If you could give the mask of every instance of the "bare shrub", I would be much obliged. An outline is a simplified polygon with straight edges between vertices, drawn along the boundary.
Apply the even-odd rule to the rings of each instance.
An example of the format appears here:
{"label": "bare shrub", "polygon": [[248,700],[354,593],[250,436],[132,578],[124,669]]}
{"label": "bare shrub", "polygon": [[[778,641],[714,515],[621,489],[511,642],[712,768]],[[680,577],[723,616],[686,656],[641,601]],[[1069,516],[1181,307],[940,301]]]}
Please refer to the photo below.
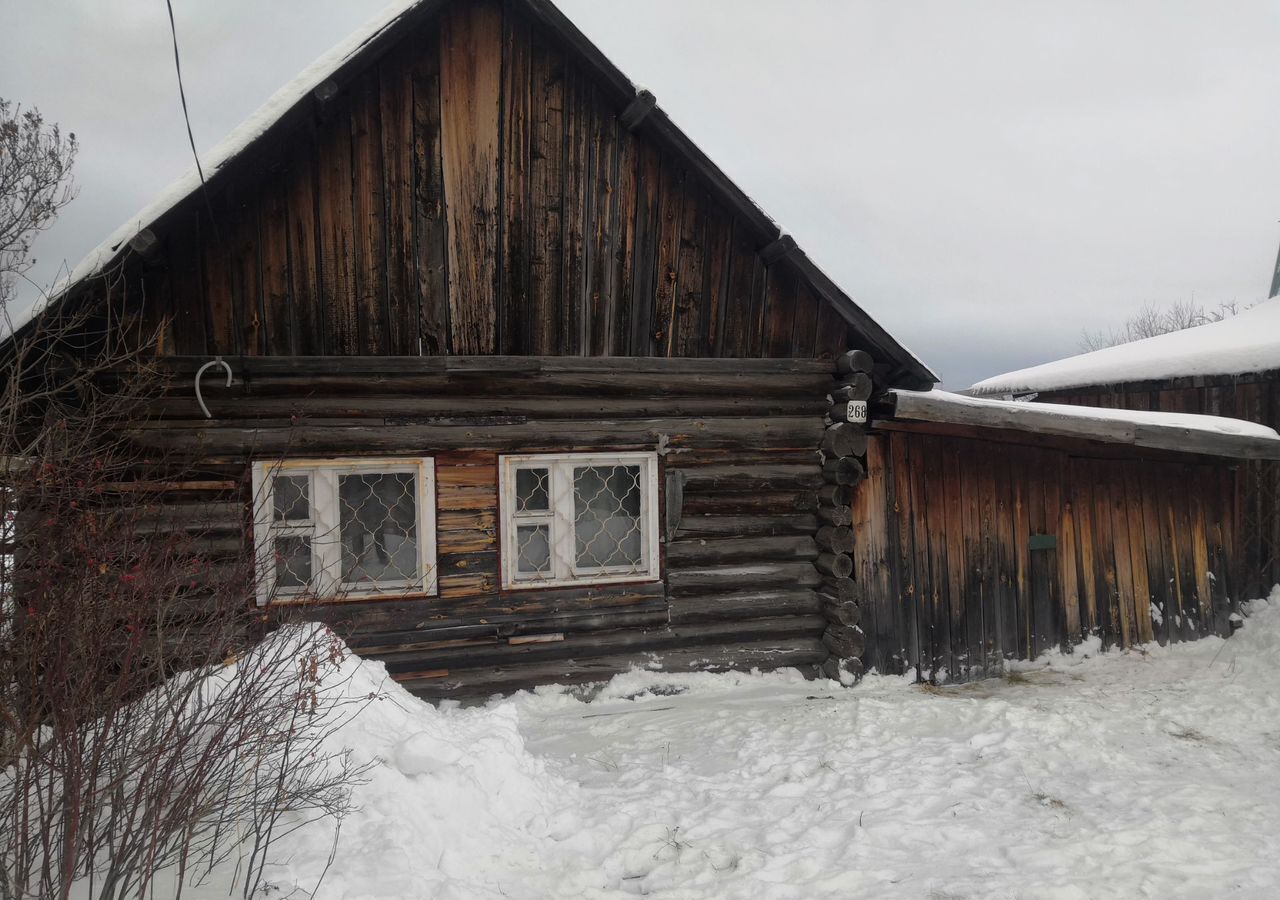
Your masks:
{"label": "bare shrub", "polygon": [[[36,898],[175,896],[221,866],[245,898],[260,892],[274,845],[291,829],[321,817],[339,825],[349,809],[351,784],[361,773],[328,738],[367,698],[350,698],[338,680],[344,645],[324,628],[296,624],[269,634],[283,619],[253,602],[253,561],[247,548],[213,553],[209,521],[174,501],[174,487],[189,477],[192,462],[143,450],[133,438],[169,385],[153,358],[154,337],[132,316],[118,267],[95,284],[92,302],[56,303],[0,346],[0,794],[0,900]],[[26,217],[0,224],[6,270],[0,277],[21,276],[32,236],[46,225],[68,193],[72,144],[60,137],[29,112],[14,126],[15,107],[0,100],[0,127],[6,150],[35,153],[21,196],[0,201],[0,215]],[[22,164],[6,158],[0,171],[21,170]]]}

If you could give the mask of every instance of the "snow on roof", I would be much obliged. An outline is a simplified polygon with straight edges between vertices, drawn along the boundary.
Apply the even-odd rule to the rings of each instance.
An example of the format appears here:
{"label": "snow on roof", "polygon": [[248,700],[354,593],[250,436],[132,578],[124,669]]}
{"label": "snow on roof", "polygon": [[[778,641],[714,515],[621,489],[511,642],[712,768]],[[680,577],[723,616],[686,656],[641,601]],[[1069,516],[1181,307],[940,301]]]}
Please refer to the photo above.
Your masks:
{"label": "snow on roof", "polygon": [[974,384],[970,390],[976,394],[1010,394],[1193,376],[1228,375],[1280,369],[1280,296],[1263,302],[1229,319],[1096,351],[992,377]]}
{"label": "snow on roof", "polygon": [[1105,408],[1049,403],[1035,403],[970,397],[939,390],[927,391],[894,390],[895,419],[970,425],[1051,434],[1137,446],[1242,458],[1280,459],[1280,435],[1273,428],[1253,422],[1218,416]]}

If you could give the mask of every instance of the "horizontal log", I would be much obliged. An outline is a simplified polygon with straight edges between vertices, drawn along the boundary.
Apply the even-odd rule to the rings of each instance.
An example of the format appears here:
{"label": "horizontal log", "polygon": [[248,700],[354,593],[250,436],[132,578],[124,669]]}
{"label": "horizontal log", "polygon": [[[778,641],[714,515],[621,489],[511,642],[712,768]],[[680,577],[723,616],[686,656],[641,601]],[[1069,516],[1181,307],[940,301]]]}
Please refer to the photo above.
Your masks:
{"label": "horizontal log", "polygon": [[814,560],[818,555],[818,547],[811,536],[770,536],[717,539],[694,539],[677,541],[667,544],[667,560],[670,567],[687,566],[705,566],[747,560],[775,561],[794,560]]}
{"label": "horizontal log", "polygon": [[396,675],[425,668],[436,669],[464,666],[509,665],[523,660],[534,661],[598,656],[621,652],[639,653],[662,649],[703,645],[724,645],[742,641],[773,640],[797,637],[819,637],[827,622],[818,615],[800,615],[725,622],[684,624],[661,629],[631,629],[571,635],[553,643],[513,644],[502,643],[475,647],[460,647],[423,651],[377,653],[372,657],[384,662],[389,673]]}
{"label": "horizontal log", "polygon": [[836,362],[836,369],[839,374],[860,373],[872,373],[875,365],[872,355],[862,350],[849,350],[837,357]]}
{"label": "horizontal log", "polygon": [[820,577],[813,564],[808,562],[768,563],[733,565],[680,570],[671,568],[668,573],[668,582],[672,596],[707,594],[720,591],[725,592],[739,591],[746,588],[795,587],[814,587],[819,583]]}
{"label": "horizontal log", "polygon": [[681,520],[676,536],[678,540],[697,537],[740,537],[771,535],[812,535],[818,526],[818,519],[811,514],[755,515],[741,516],[700,514],[696,515],[685,515]]}
{"label": "horizontal log", "polygon": [[682,500],[682,520],[688,516],[709,515],[732,516],[814,514],[818,507],[818,492],[813,490],[758,492],[751,493],[709,493],[695,494],[685,493]]}
{"label": "horizontal log", "polygon": [[865,470],[861,463],[854,457],[842,457],[844,458],[829,459],[823,464],[822,475],[827,482],[839,485],[857,485],[865,478]]}
{"label": "horizontal log", "polygon": [[820,505],[817,514],[818,520],[824,524],[838,526],[849,526],[852,521],[852,512],[850,507],[846,505],[835,506],[827,505]]}
{"label": "horizontal log", "polygon": [[820,447],[826,457],[864,456],[867,448],[867,434],[861,425],[848,422],[835,422],[825,430]]}
{"label": "horizontal log", "polygon": [[836,403],[846,403],[850,401],[866,401],[872,393],[872,381],[870,376],[864,373],[854,373],[844,377],[843,382],[829,392],[831,400]]}
{"label": "horizontal log", "polygon": [[832,624],[827,627],[822,636],[823,644],[831,651],[832,655],[841,658],[855,657],[860,656],[864,648],[864,637],[860,627]]}
{"label": "horizontal log", "polygon": [[860,607],[857,603],[850,601],[829,601],[823,594],[818,595],[822,602],[822,612],[831,623],[849,626],[857,625],[860,621]]}
{"label": "horizontal log", "polygon": [[694,596],[673,598],[670,604],[670,618],[673,625],[697,622],[795,615],[813,615],[818,613],[820,605],[818,596],[810,589],[791,589],[770,591],[745,591],[708,596]]}
{"label": "horizontal log", "polygon": [[[637,667],[637,657],[632,653],[588,658],[577,658],[533,664],[435,670],[434,674],[406,673],[395,678],[400,684],[419,696],[429,699],[487,696],[550,683],[577,684],[603,681]],[[828,656],[828,651],[817,638],[793,638],[785,640],[760,641],[729,646],[686,649],[668,649],[646,654],[643,664],[654,671],[655,682],[660,681],[662,672],[717,671],[813,666]]]}
{"label": "horizontal log", "polygon": [[664,608],[634,610],[626,608],[597,612],[583,611],[552,616],[527,617],[512,621],[513,617],[503,617],[506,621],[488,621],[484,624],[438,629],[434,628],[397,632],[383,632],[359,636],[349,641],[350,647],[365,656],[378,657],[393,653],[446,649],[442,641],[462,637],[490,637],[489,644],[504,642],[514,645],[529,642],[528,638],[553,633],[560,635],[558,641],[569,635],[624,629],[664,629],[668,624],[668,609]]}
{"label": "horizontal log", "polygon": [[[585,419],[793,415],[804,412],[820,417],[828,408],[822,399],[802,396],[765,398],[740,395],[701,397],[616,397],[597,395],[591,397],[510,395],[477,397],[462,395],[435,396],[420,394],[397,396],[371,396],[356,398],[340,391],[306,396],[260,396],[250,395],[207,398],[208,408],[216,421],[241,422],[258,419],[295,419],[300,424],[338,420],[358,425],[364,419],[444,424],[486,417],[513,419]],[[149,413],[161,428],[166,423],[201,423],[204,418],[193,396],[168,396],[149,405]]]}
{"label": "horizontal log", "polygon": [[852,574],[853,566],[852,558],[845,554],[821,553],[814,564],[818,571],[825,575],[837,578],[846,578]]}
{"label": "horizontal log", "polygon": [[855,545],[853,530],[846,526],[823,526],[816,531],[815,539],[818,546],[829,552],[848,554],[852,553]]}
{"label": "horizontal log", "polygon": [[770,418],[652,419],[583,423],[564,420],[552,420],[505,425],[298,426],[239,428],[210,425],[185,429],[132,429],[129,434],[142,448],[204,454],[299,455],[307,453],[379,451],[390,452],[427,452],[455,448],[524,449],[629,448],[639,446],[760,446],[793,447],[816,446],[822,431],[821,421],[813,417],[774,417]]}
{"label": "horizontal log", "polygon": [[[207,404],[258,397],[355,396],[427,396],[441,398],[482,397],[575,397],[588,399],[603,397],[701,397],[734,396],[763,400],[767,398],[793,398],[803,403],[826,396],[831,388],[830,376],[792,373],[771,374],[751,373],[646,373],[594,372],[521,375],[515,372],[484,372],[417,375],[410,370],[395,370],[384,373],[342,373],[321,370],[316,372],[239,378],[229,387],[203,381],[201,390]],[[167,387],[168,396],[185,398],[193,395],[193,381],[185,378],[172,381]]]}
{"label": "horizontal log", "polygon": [[[668,375],[711,374],[731,377],[744,374],[765,375],[808,374],[830,376],[831,362],[823,360],[803,358],[588,357],[546,356],[457,356],[309,356],[239,357],[233,365],[235,379],[246,380],[285,375],[308,376],[338,373],[367,375],[388,374],[518,375],[523,376],[563,373],[597,373],[615,377],[636,373],[654,373]],[[165,371],[175,375],[193,375],[209,358],[205,356],[172,356],[158,361]]]}
{"label": "horizontal log", "polygon": [[863,593],[859,584],[849,577],[830,577],[822,579],[818,587],[819,593],[837,603],[850,602],[861,604],[863,597]]}
{"label": "horizontal log", "polygon": [[553,626],[570,630],[595,627],[572,622],[620,617],[635,615],[649,617],[653,612],[665,617],[667,607],[664,583],[650,585],[605,586],[589,589],[563,589],[505,593],[483,597],[471,602],[458,602],[436,597],[406,600],[355,601],[274,607],[272,612],[324,622],[353,644],[379,640],[382,634],[401,635],[407,640],[414,634],[433,629],[479,626],[498,627],[500,631],[513,633],[526,623],[540,627]]}
{"label": "horizontal log", "polygon": [[719,490],[741,492],[779,490],[817,489],[824,481],[816,455],[808,465],[742,465],[705,466],[680,470],[683,474],[686,494]]}

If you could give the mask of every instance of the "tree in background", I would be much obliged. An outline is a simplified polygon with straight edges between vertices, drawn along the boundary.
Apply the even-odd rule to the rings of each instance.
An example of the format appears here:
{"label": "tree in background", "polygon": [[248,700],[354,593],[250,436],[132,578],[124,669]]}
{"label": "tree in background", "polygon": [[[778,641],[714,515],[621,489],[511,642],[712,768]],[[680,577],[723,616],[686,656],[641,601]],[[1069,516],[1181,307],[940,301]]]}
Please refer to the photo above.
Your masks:
{"label": "tree in background", "polygon": [[70,173],[78,149],[74,133],[63,136],[57,124],[46,125],[38,110],[23,110],[10,101],[0,97],[0,305],[7,314],[16,290],[16,281],[23,277],[36,260],[31,255],[33,239],[53,223],[61,209],[73,199],[75,193]]}
{"label": "tree in background", "polygon": [[1208,309],[1192,300],[1176,301],[1164,308],[1148,302],[1118,329],[1102,330],[1082,330],[1080,347],[1085,353],[1223,320],[1237,314],[1244,308],[1238,302],[1220,303],[1216,308]]}
{"label": "tree in background", "polygon": [[94,303],[51,302],[24,326],[8,313],[16,280],[26,276],[32,243],[73,197],[71,170],[77,143],[33,111],[0,101],[0,429],[0,900],[78,896],[112,900],[149,896],[174,897],[219,866],[229,866],[242,896],[261,894],[275,843],[291,829],[321,816],[341,822],[357,771],[325,738],[367,698],[349,699],[330,676],[341,669],[344,647],[326,628],[294,625],[256,644],[279,620],[252,602],[253,560],[239,545],[214,559],[209,551],[211,528],[200,512],[169,502],[168,491],[192,474],[184,461],[143,452],[129,437],[170,385],[154,363],[154,338],[129,316],[119,269],[105,275]]}

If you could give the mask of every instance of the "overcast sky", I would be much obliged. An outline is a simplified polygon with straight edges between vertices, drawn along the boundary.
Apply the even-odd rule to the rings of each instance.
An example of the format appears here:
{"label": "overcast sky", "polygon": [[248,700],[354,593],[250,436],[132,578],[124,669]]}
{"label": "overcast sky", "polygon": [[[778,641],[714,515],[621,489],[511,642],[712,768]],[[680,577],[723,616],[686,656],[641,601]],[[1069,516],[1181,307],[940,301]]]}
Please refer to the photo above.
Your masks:
{"label": "overcast sky", "polygon": [[[1280,237],[1280,8],[1278,0],[1215,2],[952,2],[948,0],[559,0],[561,7],[634,81],[652,89],[673,118],[861,304],[957,389],[988,375],[1078,352],[1080,329],[1117,325],[1143,303],[1253,301],[1265,296]],[[48,282],[62,261],[71,265],[190,166],[163,0],[0,0],[0,95],[37,107],[80,138],[79,198],[37,245],[37,279]],[[197,146],[208,149],[302,68],[382,8],[384,0],[174,0]]]}

